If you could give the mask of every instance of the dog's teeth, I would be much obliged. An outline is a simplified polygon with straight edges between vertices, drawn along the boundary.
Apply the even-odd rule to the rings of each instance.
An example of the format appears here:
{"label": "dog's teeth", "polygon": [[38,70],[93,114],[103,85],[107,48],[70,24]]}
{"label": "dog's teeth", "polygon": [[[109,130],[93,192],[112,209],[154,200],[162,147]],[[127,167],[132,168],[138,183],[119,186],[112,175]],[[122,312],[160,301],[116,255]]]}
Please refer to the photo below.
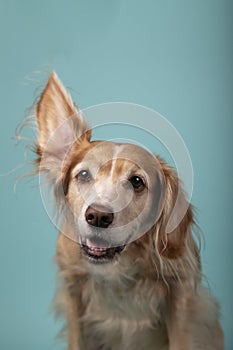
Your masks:
{"label": "dog's teeth", "polygon": [[100,245],[96,244],[98,243],[94,244],[93,243],[93,242],[88,239],[86,241],[86,245],[90,248],[88,249],[95,250],[102,250],[102,251],[106,250],[106,247],[104,247]]}

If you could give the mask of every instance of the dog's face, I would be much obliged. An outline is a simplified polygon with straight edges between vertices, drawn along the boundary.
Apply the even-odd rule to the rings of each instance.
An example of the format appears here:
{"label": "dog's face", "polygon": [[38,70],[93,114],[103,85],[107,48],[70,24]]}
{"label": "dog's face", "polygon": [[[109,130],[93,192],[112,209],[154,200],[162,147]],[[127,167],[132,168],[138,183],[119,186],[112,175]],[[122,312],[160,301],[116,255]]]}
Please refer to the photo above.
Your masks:
{"label": "dog's face", "polygon": [[[187,228],[192,221],[191,210],[187,212],[185,219],[170,236],[166,235],[165,228],[173,205],[177,196],[178,180],[174,173],[152,154],[141,147],[131,144],[123,144],[104,141],[91,141],[91,132],[83,118],[74,105],[69,95],[53,72],[38,102],[36,114],[39,128],[37,147],[39,170],[47,172],[55,188],[56,197],[66,210],[65,215],[69,222],[69,228],[66,233],[72,239],[81,244],[83,254],[90,262],[97,263],[110,262],[123,251],[128,244],[139,239],[143,235],[155,227],[153,240],[158,252],[166,256],[178,257],[181,253],[184,245]],[[185,202],[182,195],[181,201]]]}
{"label": "dog's face", "polygon": [[106,262],[114,258],[116,253],[120,253],[126,245],[139,238],[153,226],[160,213],[162,185],[158,160],[150,153],[138,146],[130,144],[122,144],[100,141],[86,143],[83,150],[82,142],[75,145],[67,163],[67,169],[65,177],[67,200],[73,214],[76,228],[85,254],[94,262]]}

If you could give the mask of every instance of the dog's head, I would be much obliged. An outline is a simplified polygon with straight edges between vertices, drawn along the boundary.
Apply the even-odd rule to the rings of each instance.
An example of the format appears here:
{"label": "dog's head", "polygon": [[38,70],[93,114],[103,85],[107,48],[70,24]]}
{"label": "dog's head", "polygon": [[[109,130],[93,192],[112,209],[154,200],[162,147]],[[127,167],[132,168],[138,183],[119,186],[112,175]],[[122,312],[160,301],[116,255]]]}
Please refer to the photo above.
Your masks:
{"label": "dog's head", "polygon": [[[178,193],[179,182],[174,172],[159,159],[141,147],[131,144],[124,144],[105,141],[91,141],[91,132],[81,113],[75,106],[71,98],[55,74],[52,73],[37,105],[38,135],[37,147],[39,170],[47,172],[55,188],[56,196],[65,209],[66,228],[64,232],[67,236],[81,244],[83,253],[91,262],[100,263],[113,261],[115,257],[120,255],[127,245],[139,239],[146,233],[150,233],[154,247],[158,253],[172,259],[180,256],[184,247],[188,228],[193,219],[190,206],[185,216],[173,232],[168,235],[165,229]],[[183,194],[179,201],[185,202]]]}

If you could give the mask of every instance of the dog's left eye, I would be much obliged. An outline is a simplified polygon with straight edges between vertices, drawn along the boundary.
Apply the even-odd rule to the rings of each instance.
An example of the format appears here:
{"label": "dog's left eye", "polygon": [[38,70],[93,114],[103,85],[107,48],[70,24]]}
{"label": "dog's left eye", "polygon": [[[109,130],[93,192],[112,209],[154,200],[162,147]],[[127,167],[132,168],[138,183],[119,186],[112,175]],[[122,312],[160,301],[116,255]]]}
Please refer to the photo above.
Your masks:
{"label": "dog's left eye", "polygon": [[83,170],[79,172],[76,176],[77,179],[81,182],[89,182],[91,180],[91,176],[89,172],[87,170]]}
{"label": "dog's left eye", "polygon": [[132,176],[129,180],[129,181],[133,187],[135,191],[140,192],[138,191],[142,191],[145,187],[145,184],[142,178],[138,176]]}

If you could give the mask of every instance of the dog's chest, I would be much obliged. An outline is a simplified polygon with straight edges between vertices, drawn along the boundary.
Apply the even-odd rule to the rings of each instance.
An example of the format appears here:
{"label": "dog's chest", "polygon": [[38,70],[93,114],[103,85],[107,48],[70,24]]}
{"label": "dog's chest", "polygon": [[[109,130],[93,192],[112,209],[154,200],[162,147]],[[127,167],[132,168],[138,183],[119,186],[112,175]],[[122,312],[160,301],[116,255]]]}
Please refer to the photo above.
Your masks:
{"label": "dog's chest", "polygon": [[133,286],[129,286],[122,284],[113,284],[107,283],[103,285],[99,284],[91,284],[90,286],[85,318],[85,339],[88,339],[87,349],[95,350],[99,349],[104,350],[115,350],[119,349],[124,350],[129,349],[140,350],[144,348],[148,350],[153,349],[167,350],[167,338],[164,320],[164,297],[160,287],[147,281],[142,284],[137,282]]}

